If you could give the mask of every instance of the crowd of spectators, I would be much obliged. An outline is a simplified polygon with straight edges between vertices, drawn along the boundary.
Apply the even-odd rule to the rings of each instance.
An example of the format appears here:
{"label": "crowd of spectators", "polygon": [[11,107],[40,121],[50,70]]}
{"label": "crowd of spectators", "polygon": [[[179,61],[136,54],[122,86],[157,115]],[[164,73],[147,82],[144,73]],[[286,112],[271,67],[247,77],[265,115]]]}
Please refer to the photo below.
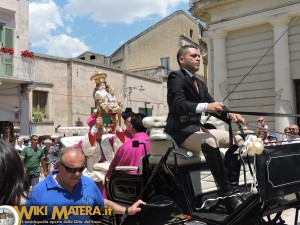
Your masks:
{"label": "crowd of spectators", "polygon": [[269,128],[264,117],[259,117],[257,121],[258,123],[257,136],[263,140],[266,146],[271,146],[288,144],[295,143],[300,143],[299,128],[297,124],[292,124],[289,126],[285,127],[282,134],[281,139],[276,134],[272,133],[269,132]]}

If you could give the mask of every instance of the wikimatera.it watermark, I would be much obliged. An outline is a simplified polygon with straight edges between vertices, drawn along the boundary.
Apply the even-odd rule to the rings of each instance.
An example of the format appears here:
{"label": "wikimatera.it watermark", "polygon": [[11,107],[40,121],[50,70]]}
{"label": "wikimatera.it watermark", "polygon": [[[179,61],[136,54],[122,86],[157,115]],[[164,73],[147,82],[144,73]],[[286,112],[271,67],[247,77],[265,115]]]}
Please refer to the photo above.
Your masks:
{"label": "wikimatera.it watermark", "polygon": [[[24,206],[8,206],[11,210],[15,218],[16,225],[25,224],[43,224],[41,223],[48,224],[66,224],[97,223],[101,223],[101,221],[92,220],[70,220],[69,217],[74,215],[75,216],[90,216],[101,215],[108,216],[112,215],[112,208],[107,206],[101,208],[98,206],[53,206],[51,211],[47,206],[32,206],[28,207]],[[42,218],[46,218],[48,219],[35,220],[37,217]]]}

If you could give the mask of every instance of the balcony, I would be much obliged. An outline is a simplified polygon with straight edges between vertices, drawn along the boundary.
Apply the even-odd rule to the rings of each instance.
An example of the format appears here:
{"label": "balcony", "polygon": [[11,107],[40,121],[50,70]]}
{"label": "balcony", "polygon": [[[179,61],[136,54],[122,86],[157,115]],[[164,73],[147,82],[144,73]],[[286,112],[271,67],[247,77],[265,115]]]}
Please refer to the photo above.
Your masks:
{"label": "balcony", "polygon": [[0,57],[0,78],[5,79],[19,81],[23,82],[26,81],[33,81],[38,82],[40,81],[46,82],[48,81],[42,80],[41,79],[41,78],[38,74],[38,64],[36,60],[31,58],[24,58],[12,56],[10,58],[6,58]]}

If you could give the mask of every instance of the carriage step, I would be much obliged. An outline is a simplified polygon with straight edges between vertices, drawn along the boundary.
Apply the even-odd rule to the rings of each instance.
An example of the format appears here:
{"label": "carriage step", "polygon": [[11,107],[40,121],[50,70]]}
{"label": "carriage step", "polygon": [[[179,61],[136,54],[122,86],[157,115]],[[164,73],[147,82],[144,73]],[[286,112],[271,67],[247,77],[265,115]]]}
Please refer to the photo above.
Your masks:
{"label": "carriage step", "polygon": [[190,221],[184,224],[185,225],[206,225],[208,224],[198,221]]}

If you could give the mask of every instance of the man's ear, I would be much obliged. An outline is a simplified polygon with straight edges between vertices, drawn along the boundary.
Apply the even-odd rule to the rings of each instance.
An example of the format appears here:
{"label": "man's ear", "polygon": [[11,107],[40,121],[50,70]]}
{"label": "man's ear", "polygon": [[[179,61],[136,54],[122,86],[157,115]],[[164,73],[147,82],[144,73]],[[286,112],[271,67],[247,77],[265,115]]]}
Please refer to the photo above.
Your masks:
{"label": "man's ear", "polygon": [[181,64],[185,62],[185,60],[184,56],[180,56],[179,59],[179,61]]}

